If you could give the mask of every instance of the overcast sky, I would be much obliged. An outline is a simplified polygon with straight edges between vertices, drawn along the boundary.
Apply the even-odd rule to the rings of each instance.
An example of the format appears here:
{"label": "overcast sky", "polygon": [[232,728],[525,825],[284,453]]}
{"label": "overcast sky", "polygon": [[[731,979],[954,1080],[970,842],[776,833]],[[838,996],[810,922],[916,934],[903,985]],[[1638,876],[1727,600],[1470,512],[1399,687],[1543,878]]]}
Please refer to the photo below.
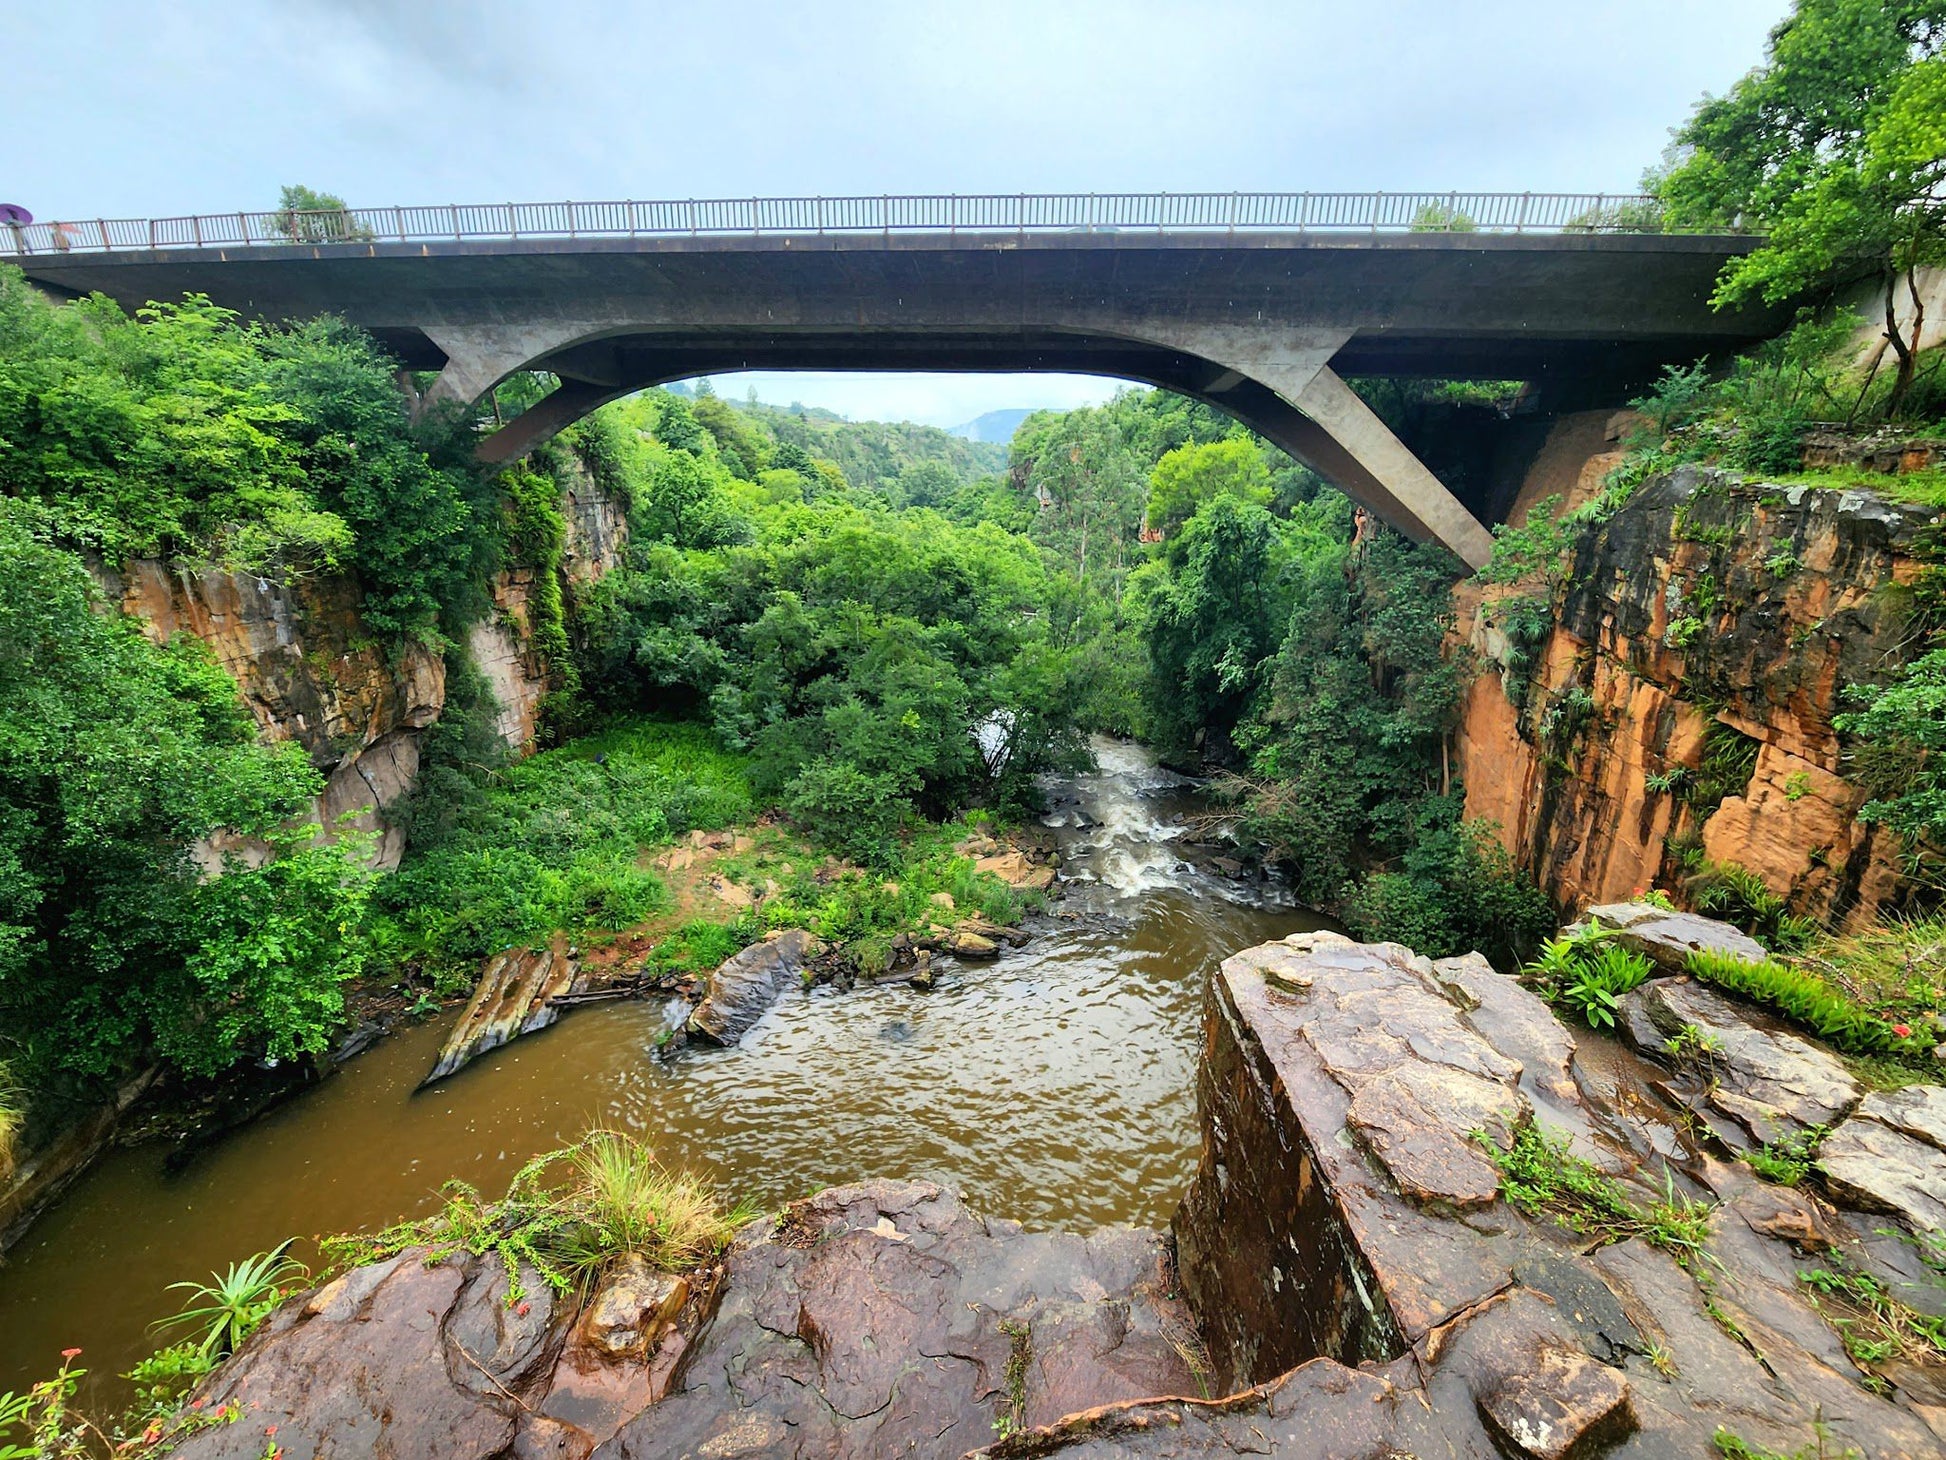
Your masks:
{"label": "overcast sky", "polygon": [[[48,218],[137,217],[272,207],[281,184],[300,181],[366,207],[411,203],[902,192],[1417,189],[1625,191],[1704,92],[1724,90],[1754,64],[1788,0],[1187,0],[1171,4],[993,0],[653,5],[570,0],[204,0],[162,5],[126,0],[0,0],[8,117],[0,143],[0,196]],[[1078,377],[754,377],[764,398],[950,425],[997,406],[1078,404],[1109,389]],[[731,377],[718,389],[740,399],[751,377]]]}

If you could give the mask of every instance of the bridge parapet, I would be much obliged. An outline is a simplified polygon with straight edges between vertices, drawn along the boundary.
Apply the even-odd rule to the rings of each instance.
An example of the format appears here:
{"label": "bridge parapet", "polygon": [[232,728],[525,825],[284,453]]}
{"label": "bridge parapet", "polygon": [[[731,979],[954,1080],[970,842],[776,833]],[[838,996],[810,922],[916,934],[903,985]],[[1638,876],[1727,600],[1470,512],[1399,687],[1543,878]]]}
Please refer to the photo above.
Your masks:
{"label": "bridge parapet", "polygon": [[254,246],[639,237],[722,234],[1142,232],[1146,233],[1333,232],[1661,233],[1665,230],[1659,202],[1650,196],[1538,192],[1234,192],[891,195],[637,201],[465,204],[223,213],[166,218],[65,220],[0,228],[0,255]]}

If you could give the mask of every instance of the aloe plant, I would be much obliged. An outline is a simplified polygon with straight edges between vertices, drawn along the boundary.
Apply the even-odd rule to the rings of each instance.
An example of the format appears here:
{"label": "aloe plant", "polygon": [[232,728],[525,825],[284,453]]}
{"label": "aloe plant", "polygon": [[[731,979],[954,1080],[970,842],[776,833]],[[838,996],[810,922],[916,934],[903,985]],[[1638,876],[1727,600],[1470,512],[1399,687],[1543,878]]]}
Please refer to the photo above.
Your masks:
{"label": "aloe plant", "polygon": [[201,1327],[200,1336],[192,1340],[205,1355],[221,1358],[235,1351],[285,1296],[284,1283],[309,1275],[306,1266],[286,1254],[291,1238],[274,1249],[231,1264],[223,1274],[212,1273],[210,1284],[187,1281],[170,1284],[170,1290],[186,1290],[190,1295],[183,1310],[153,1326],[158,1330]]}

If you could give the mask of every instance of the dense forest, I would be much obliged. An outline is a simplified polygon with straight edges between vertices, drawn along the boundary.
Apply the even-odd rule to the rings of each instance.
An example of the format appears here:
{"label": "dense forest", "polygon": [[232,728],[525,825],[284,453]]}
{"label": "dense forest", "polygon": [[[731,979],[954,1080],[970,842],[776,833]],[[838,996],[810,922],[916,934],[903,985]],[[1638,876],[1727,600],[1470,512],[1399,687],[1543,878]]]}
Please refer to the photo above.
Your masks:
{"label": "dense forest", "polygon": [[[773,815],[852,865],[887,873],[937,849],[929,830],[974,809],[1002,819],[1033,811],[1038,774],[1083,762],[1091,732],[1141,738],[1170,763],[1216,774],[1244,846],[1286,869],[1303,899],[1435,956],[1481,946],[1505,962],[1551,928],[1554,913],[1485,827],[1464,822],[1448,749],[1468,668],[1443,652],[1458,561],[1380,527],[1305,468],[1227,417],[1165,392],[1128,389],[1100,407],[1028,416],[1004,451],[937,432],[720,399],[707,388],[648,391],[607,407],[508,469],[483,473],[470,454],[481,420],[463,410],[412,417],[383,350],[343,323],[258,326],[194,297],[127,314],[101,298],[56,304],[0,269],[0,1058],[35,1097],[87,1100],[145,1062],[194,1076],[323,1050],[358,979],[451,991],[477,958],[523,937],[627,928],[663,896],[635,850],[691,826]],[[1888,309],[1942,253],[1940,7],[1808,0],[1773,40],[1771,65],[1699,109],[1652,183],[1670,226],[1762,226],[1772,239],[1724,277],[1721,297],[1794,297],[1847,282],[1861,253],[1883,258]],[[356,837],[322,838],[301,819],[320,777],[295,746],[260,744],[232,681],[194,639],[156,642],[115,611],[101,584],[136,557],[291,581],[341,574],[357,584],[363,628],[391,654],[415,645],[444,655],[449,693],[414,795],[390,813],[409,835],[402,870],[375,877]],[[1650,426],[1599,512],[1651,471],[1687,459],[1781,471],[1813,420],[1939,422],[1940,368],[1889,314],[1890,368],[1857,382],[1837,360],[1850,323],[1825,312],[1747,359],[1674,369],[1640,405]],[[1846,728],[1887,750],[1878,814],[1925,842],[1943,829],[1937,605],[1914,619],[1923,651],[1891,686],[1861,694]],[[490,695],[463,647],[503,568],[533,573],[532,637],[550,676],[538,759],[517,766],[493,735]],[[626,509],[630,530],[621,567],[589,583],[564,574],[563,488],[588,476]],[[1488,576],[1510,579],[1555,560],[1587,517],[1507,532]],[[1520,383],[1365,384],[1379,410],[1499,398]],[[208,876],[193,853],[219,833],[266,849]],[[506,383],[495,410],[549,388],[537,378]]]}
{"label": "dense forest", "polygon": [[[11,274],[0,280],[0,676],[0,772],[8,814],[0,834],[0,980],[9,1065],[30,1088],[82,1096],[148,1057],[193,1075],[321,1050],[341,1015],[347,981],[437,975],[458,984],[476,959],[523,936],[625,927],[658,906],[656,877],[632,864],[636,845],[706,819],[771,811],[858,866],[897,868],[925,827],[977,807],[1006,818],[1032,810],[1038,773],[1083,762],[1088,732],[1141,736],[1176,764],[1233,770],[1244,823],[1313,900],[1446,947],[1503,936],[1504,911],[1466,889],[1518,884],[1463,828],[1437,769],[1459,682],[1438,654],[1453,560],[1357,523],[1346,499],[1228,419],[1165,393],[1128,390],[1100,408],[1029,418],[1009,455],[938,433],[656,390],[610,406],[514,467],[485,476],[467,462],[475,422],[462,414],[412,422],[381,350],[344,325],[252,326],[196,298],[127,316],[101,299],[57,306]],[[136,556],[265,576],[350,575],[360,586],[364,627],[392,647],[434,647],[448,659],[448,709],[428,738],[419,792],[392,812],[411,837],[401,872],[375,878],[356,837],[320,838],[297,817],[320,779],[294,744],[261,745],[228,677],[195,639],[154,642],[108,606],[101,574]],[[498,571],[516,565],[537,575],[532,634],[551,667],[541,739],[571,751],[646,715],[705,731],[679,765],[661,751],[512,764],[491,733],[492,704],[461,647]],[[631,530],[622,566],[576,588],[562,575],[562,485],[581,473],[625,505]],[[216,833],[258,838],[272,853],[205,877],[191,851]],[[1540,928],[1546,909],[1527,895],[1525,927]]]}

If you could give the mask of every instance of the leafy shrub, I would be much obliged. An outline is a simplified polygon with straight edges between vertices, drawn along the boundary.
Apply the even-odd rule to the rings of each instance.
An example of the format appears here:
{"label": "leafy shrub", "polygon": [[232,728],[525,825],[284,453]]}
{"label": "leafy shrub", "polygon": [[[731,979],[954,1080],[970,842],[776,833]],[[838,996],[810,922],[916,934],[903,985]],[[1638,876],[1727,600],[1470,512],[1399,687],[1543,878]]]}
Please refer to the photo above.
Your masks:
{"label": "leafy shrub", "polygon": [[1398,871],[1372,874],[1357,885],[1346,901],[1345,919],[1363,937],[1401,942],[1432,958],[1451,956],[1477,949],[1504,967],[1513,963],[1555,924],[1553,904],[1513,862],[1490,823],[1457,821],[1454,807],[1433,801]]}
{"label": "leafy shrub", "polygon": [[1521,975],[1551,1002],[1566,1006],[1592,1028],[1605,1029],[1615,1025],[1620,998],[1653,976],[1654,964],[1646,956],[1614,944],[1615,931],[1596,924],[1546,941],[1536,959],[1525,966]]}
{"label": "leafy shrub", "polygon": [[283,1300],[292,1281],[309,1275],[305,1266],[287,1255],[288,1241],[274,1249],[229,1265],[223,1273],[212,1273],[210,1283],[182,1282],[170,1284],[171,1290],[185,1290],[190,1294],[182,1311],[156,1324],[157,1329],[188,1328],[201,1332],[191,1340],[205,1357],[220,1358],[233,1354]]}

